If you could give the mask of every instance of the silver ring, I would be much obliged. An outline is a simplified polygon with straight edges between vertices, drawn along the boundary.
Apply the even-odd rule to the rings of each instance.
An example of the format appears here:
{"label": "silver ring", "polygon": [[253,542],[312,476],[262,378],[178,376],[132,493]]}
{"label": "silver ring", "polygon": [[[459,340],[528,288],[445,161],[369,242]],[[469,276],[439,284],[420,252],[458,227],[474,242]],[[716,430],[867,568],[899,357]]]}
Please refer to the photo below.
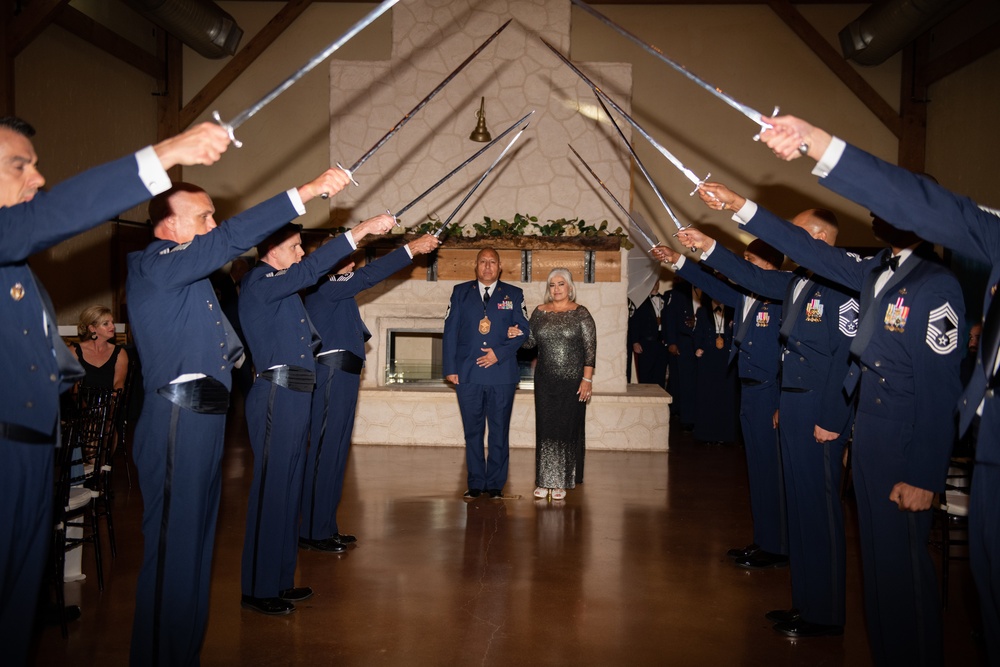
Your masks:
{"label": "silver ring", "polygon": [[804,156],[807,155],[810,147],[808,143],[803,142],[799,144],[797,149],[800,154]]}

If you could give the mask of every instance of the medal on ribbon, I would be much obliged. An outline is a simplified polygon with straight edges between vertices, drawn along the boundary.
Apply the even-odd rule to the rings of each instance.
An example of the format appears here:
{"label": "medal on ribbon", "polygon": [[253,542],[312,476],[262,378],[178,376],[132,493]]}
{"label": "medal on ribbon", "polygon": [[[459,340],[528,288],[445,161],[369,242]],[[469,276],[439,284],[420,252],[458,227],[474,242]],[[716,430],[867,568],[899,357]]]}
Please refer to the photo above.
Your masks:
{"label": "medal on ribbon", "polygon": [[478,329],[480,333],[484,335],[489,333],[491,329],[491,323],[487,315],[481,320],[480,320]]}
{"label": "medal on ribbon", "polygon": [[722,350],[724,346],[724,340],[723,336],[720,334],[718,334],[715,343],[716,348],[720,350]]}

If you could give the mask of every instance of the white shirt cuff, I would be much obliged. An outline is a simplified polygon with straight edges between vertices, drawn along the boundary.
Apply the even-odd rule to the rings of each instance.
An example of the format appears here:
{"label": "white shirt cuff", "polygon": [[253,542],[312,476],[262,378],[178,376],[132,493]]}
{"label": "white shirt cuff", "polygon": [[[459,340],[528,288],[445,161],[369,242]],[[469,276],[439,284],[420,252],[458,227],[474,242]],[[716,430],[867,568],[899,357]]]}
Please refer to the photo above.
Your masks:
{"label": "white shirt cuff", "polygon": [[712,245],[702,253],[701,258],[703,260],[707,259],[712,253],[717,246],[717,241],[713,241]]}
{"label": "white shirt cuff", "polygon": [[404,247],[411,261],[414,257],[413,253],[409,247],[406,243],[403,247]]}
{"label": "white shirt cuff", "polygon": [[292,188],[286,191],[290,201],[300,217],[306,213],[305,206],[296,188]]}
{"label": "white shirt cuff", "polygon": [[345,232],[345,236],[347,237],[348,241],[353,249],[357,249],[357,244],[353,237],[352,229]]}
{"label": "white shirt cuff", "polygon": [[148,146],[135,153],[138,169],[138,175],[153,197],[170,189],[172,183],[170,178],[164,169],[155,151],[152,146]]}
{"label": "white shirt cuff", "polygon": [[685,265],[686,259],[686,255],[679,255],[678,259],[676,263],[672,264],[672,268],[674,271],[678,271]]}
{"label": "white shirt cuff", "polygon": [[811,173],[822,178],[827,177],[832,170],[836,167],[846,147],[846,142],[838,137],[834,136],[821,158],[816,164]]}
{"label": "white shirt cuff", "polygon": [[732,219],[742,225],[748,223],[756,214],[758,210],[757,204],[751,200],[747,199],[742,207],[733,214]]}

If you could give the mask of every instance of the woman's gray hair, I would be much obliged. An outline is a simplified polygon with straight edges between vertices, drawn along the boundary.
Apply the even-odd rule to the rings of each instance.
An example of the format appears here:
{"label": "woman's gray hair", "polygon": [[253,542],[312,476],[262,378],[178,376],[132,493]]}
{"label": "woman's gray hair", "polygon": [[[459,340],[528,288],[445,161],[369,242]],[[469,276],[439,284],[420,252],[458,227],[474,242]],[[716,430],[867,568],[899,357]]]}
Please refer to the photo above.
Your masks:
{"label": "woman's gray hair", "polygon": [[549,288],[549,284],[555,276],[559,276],[564,278],[569,288],[568,300],[575,302],[576,292],[575,284],[569,269],[558,267],[551,270],[546,280],[545,289],[544,303],[548,303],[553,302]]}

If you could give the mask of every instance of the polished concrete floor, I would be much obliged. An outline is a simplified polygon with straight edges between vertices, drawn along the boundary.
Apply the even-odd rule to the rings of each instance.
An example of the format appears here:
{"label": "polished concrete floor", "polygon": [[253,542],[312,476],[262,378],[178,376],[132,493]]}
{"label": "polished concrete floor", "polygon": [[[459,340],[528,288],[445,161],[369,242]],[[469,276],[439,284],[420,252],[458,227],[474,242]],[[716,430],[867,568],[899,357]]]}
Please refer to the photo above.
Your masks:
{"label": "polished concrete floor", "polygon": [[[368,446],[353,449],[340,517],[342,530],[358,535],[359,545],[341,556],[300,551],[297,581],[315,588],[316,595],[285,617],[267,617],[239,608],[239,569],[251,456],[241,417],[231,420],[211,598],[211,615],[202,653],[204,665],[565,665],[870,665],[862,614],[861,580],[852,503],[848,502],[848,623],[844,637],[792,641],[773,632],[762,613],[790,605],[788,569],[752,573],[735,567],[724,555],[728,548],[745,544],[751,536],[743,449],[702,445],[675,431],[670,453],[588,453],[585,482],[560,503],[533,500],[534,450],[513,450],[506,500],[463,501],[463,449]],[[105,568],[106,589],[98,593],[91,553],[84,556],[85,583],[67,584],[67,596],[80,601],[84,616],[71,625],[68,640],[55,627],[42,630],[34,663],[41,665],[124,665],[127,661],[135,581],[141,555],[141,495],[119,475],[116,508],[119,556]],[[973,636],[975,602],[966,562],[953,563],[950,602],[944,617],[948,664],[966,666],[984,663]]]}

